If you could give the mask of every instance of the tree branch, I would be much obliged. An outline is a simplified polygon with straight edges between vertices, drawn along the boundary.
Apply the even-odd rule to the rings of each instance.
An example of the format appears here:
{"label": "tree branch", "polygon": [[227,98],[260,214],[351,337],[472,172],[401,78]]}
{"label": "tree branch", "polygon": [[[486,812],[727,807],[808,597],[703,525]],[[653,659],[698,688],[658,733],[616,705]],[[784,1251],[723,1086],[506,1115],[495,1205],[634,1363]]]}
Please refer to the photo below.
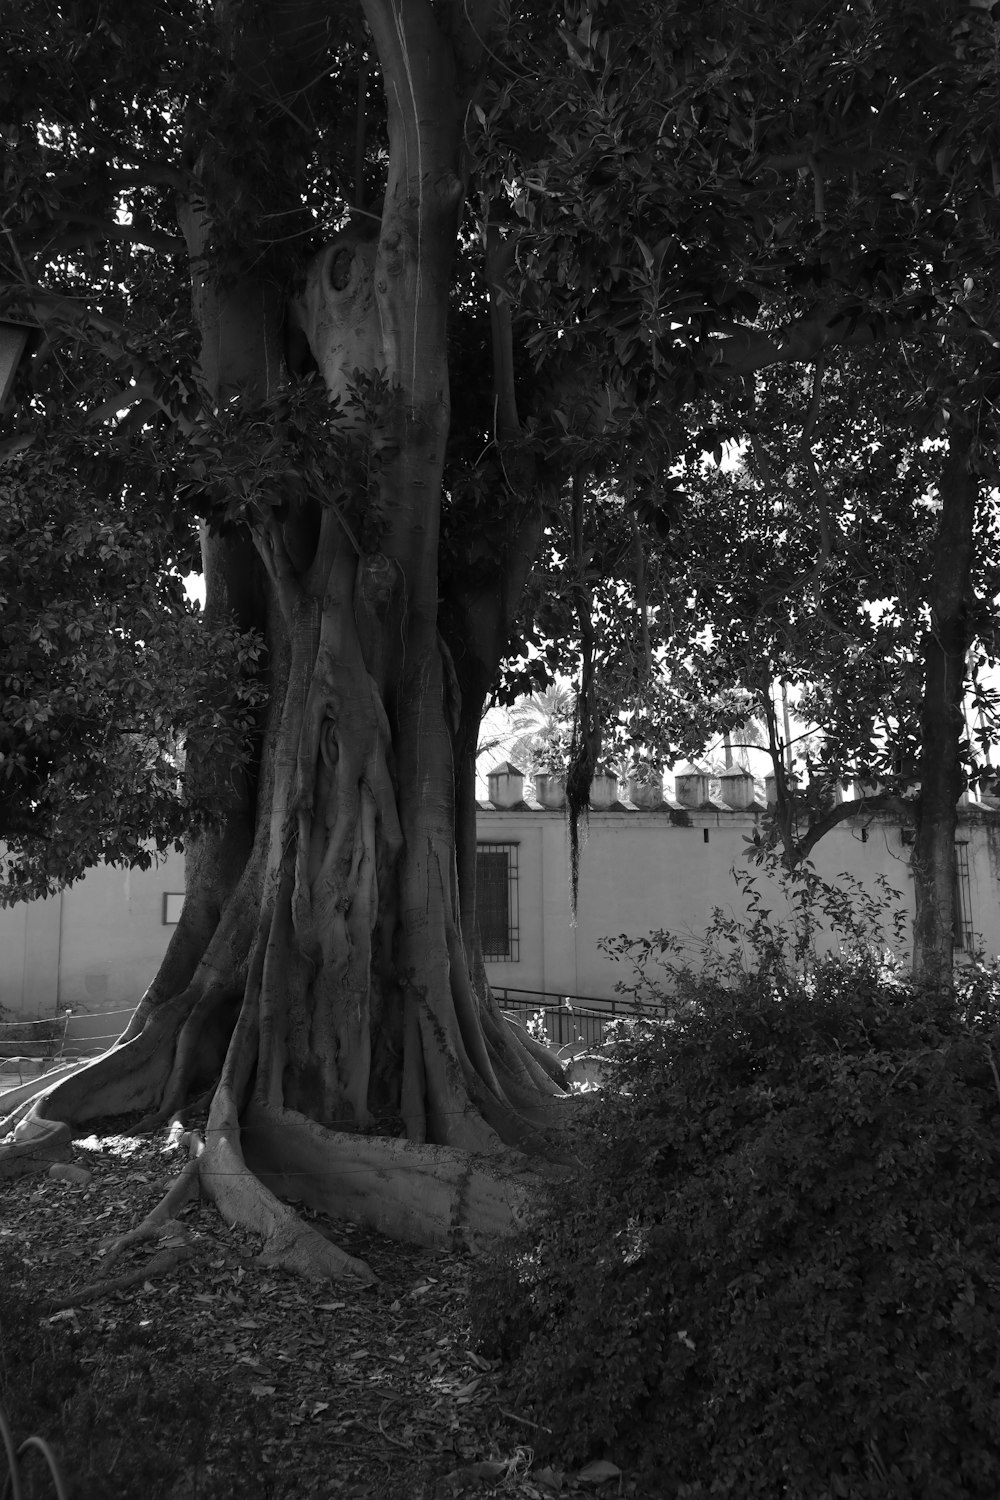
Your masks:
{"label": "tree branch", "polygon": [[863,812],[897,812],[902,820],[913,821],[913,809],[898,796],[889,792],[868,798],[852,798],[835,806],[821,818],[810,824],[806,832],[794,841],[796,864],[807,858],[814,846],[834,828],[844,821]]}
{"label": "tree branch", "polygon": [[[60,194],[69,189],[87,186],[95,183],[123,187],[144,187],[163,186],[186,190],[190,185],[190,175],[184,170],[165,160],[144,162],[125,168],[107,166],[98,173],[81,171],[54,174],[48,181],[49,188]],[[115,153],[120,155],[120,149],[116,144]]]}
{"label": "tree branch", "polygon": [[20,247],[25,254],[61,253],[99,242],[138,245],[156,251],[179,254],[186,248],[181,238],[156,229],[132,223],[113,223],[102,220],[75,219],[69,226],[61,227],[58,233],[47,235],[39,231],[32,233],[32,225],[27,226],[27,234],[23,233],[18,236]]}
{"label": "tree branch", "polygon": [[131,331],[118,321],[107,317],[85,303],[63,295],[46,292],[37,287],[16,288],[18,309],[27,308],[46,332],[61,325],[76,330],[87,330],[98,336],[91,343],[113,363],[123,361],[132,377],[132,383],[104,400],[89,416],[90,421],[104,421],[120,410],[135,406],[137,402],[151,401],[175,421],[179,415],[156,391],[162,380],[159,372],[130,348]]}
{"label": "tree branch", "polygon": [[778,330],[746,329],[719,339],[709,339],[706,344],[709,366],[713,374],[725,377],[751,374],[775,364],[786,363],[815,363],[825,350],[836,347],[866,347],[874,344],[897,343],[913,334],[914,324],[903,323],[890,324],[878,334],[872,326],[850,316],[835,315],[828,319],[817,317],[801,319]]}

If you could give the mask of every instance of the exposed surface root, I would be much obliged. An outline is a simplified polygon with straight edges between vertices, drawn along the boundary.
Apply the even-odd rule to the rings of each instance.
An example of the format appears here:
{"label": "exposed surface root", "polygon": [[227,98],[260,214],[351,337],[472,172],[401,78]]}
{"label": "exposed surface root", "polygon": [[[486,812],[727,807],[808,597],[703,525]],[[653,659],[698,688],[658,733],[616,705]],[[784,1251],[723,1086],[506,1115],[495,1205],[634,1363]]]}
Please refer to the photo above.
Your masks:
{"label": "exposed surface root", "polygon": [[[136,1269],[116,1277],[99,1279],[77,1290],[71,1295],[47,1300],[41,1304],[41,1311],[49,1313],[91,1302],[148,1282],[175,1269],[180,1265],[214,1247],[209,1239],[185,1239],[179,1240],[173,1239],[160,1251]],[[162,1227],[167,1234],[184,1227],[170,1221]]]}
{"label": "exposed surface root", "polygon": [[169,1122],[184,1117],[206,1114],[210,1107],[215,1090],[214,1085],[195,1098],[186,1100],[182,1108],[164,1105],[155,1109],[141,1119],[134,1127],[136,1134],[153,1134]]}
{"label": "exposed surface root", "polygon": [[69,1126],[59,1121],[45,1118],[38,1114],[33,1100],[24,1115],[9,1134],[0,1139],[0,1179],[17,1177],[31,1173],[46,1171],[51,1164],[62,1159],[62,1148],[71,1140],[73,1132]]}
{"label": "exposed surface root", "polygon": [[568,1087],[569,1080],[563,1064],[551,1049],[531,1036],[523,1025],[515,1020],[504,1018],[505,1025],[513,1032],[521,1046],[541,1069],[548,1079],[564,1090]]}
{"label": "exposed surface root", "polygon": [[199,1159],[199,1175],[202,1186],[229,1225],[237,1224],[264,1238],[264,1245],[257,1259],[263,1265],[279,1268],[312,1280],[352,1280],[371,1285],[378,1279],[366,1264],[346,1253],[301,1219],[292,1208],[281,1202],[248,1168],[236,1144],[226,1132],[209,1136],[205,1151]]}
{"label": "exposed surface root", "polygon": [[91,1059],[77,1060],[51,1068],[43,1075],[10,1087],[5,1086],[0,1093],[0,1141],[4,1138],[29,1111],[42,1094],[51,1090],[55,1084],[81,1071],[90,1064]]}
{"label": "exposed surface root", "polygon": [[[546,1128],[569,1102],[530,1052],[496,1046],[496,1096],[457,1040],[455,1053],[446,1044],[445,1028],[422,1016],[420,1096],[444,1145],[336,1131],[252,1092],[258,1063],[258,1007],[248,1002],[237,1020],[213,1098],[204,1140],[192,1133],[193,1156],[159,1204],[136,1227],[108,1242],[98,1279],[85,1297],[103,1296],[195,1255],[176,1217],[199,1191],[212,1201],[229,1227],[239,1226],[261,1240],[258,1262],[313,1280],[372,1284],[377,1278],[365,1262],[345,1252],[306,1221],[283,1198],[399,1240],[431,1247],[479,1249],[512,1232],[541,1181],[544,1162],[533,1166],[503,1140],[544,1152]],[[138,1036],[21,1102],[7,1124],[15,1126],[0,1144],[0,1178],[47,1170],[86,1123],[102,1115],[159,1118],[171,1077],[172,1048],[163,1012],[150,1017]],[[116,1279],[107,1274],[125,1251],[169,1238],[142,1270]],[[184,1007],[175,1006],[175,1026]],[[518,1105],[505,1101],[508,1089]]]}
{"label": "exposed surface root", "polygon": [[238,1224],[265,1240],[258,1259],[264,1265],[281,1268],[313,1280],[351,1280],[367,1284],[373,1284],[378,1278],[365,1263],[346,1253],[301,1219],[291,1207],[281,1201],[248,1166],[241,1147],[241,1130],[228,1084],[220,1082],[206,1132],[205,1148],[198,1158],[200,1185],[230,1226]]}
{"label": "exposed surface root", "polygon": [[160,1237],[169,1225],[175,1225],[177,1215],[186,1204],[198,1195],[199,1188],[198,1177],[200,1151],[189,1160],[180,1176],[156,1206],[137,1227],[113,1239],[108,1245],[101,1267],[107,1272],[124,1250],[138,1243]]}
{"label": "exposed surface root", "polygon": [[172,1009],[167,1006],[149,1018],[140,1036],[115,1047],[50,1083],[40,1079],[39,1087],[20,1100],[11,1113],[0,1122],[0,1178],[43,1169],[53,1158],[44,1153],[70,1140],[74,1131],[87,1121],[107,1115],[124,1115],[153,1105],[160,1096],[169,1071],[172,1048]]}
{"label": "exposed surface root", "polygon": [[479,1247],[511,1232],[539,1178],[515,1152],[478,1157],[461,1150],[402,1140],[337,1133],[291,1111],[273,1108],[254,1102],[247,1112],[242,1133],[245,1158],[259,1178],[285,1197],[298,1199],[321,1211],[415,1244]]}

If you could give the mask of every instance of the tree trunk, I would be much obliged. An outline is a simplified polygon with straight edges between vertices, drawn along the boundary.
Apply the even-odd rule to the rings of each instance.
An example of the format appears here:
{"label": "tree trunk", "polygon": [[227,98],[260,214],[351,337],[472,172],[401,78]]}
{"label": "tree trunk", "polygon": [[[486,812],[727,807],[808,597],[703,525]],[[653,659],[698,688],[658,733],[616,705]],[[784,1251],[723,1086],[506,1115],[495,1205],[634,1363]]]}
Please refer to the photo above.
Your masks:
{"label": "tree trunk", "polygon": [[[471,980],[456,864],[456,782],[469,818],[468,746],[487,675],[497,667],[507,634],[494,622],[465,681],[474,696],[462,715],[455,669],[439,631],[438,527],[449,410],[446,329],[449,277],[462,191],[457,171],[472,49],[441,28],[431,4],[367,0],[364,12],[384,67],[391,165],[379,234],[346,231],[311,267],[297,312],[331,396],[345,402],[360,370],[380,403],[376,423],[364,424],[349,403],[333,417],[333,438],[368,479],[344,495],[279,495],[254,507],[243,540],[208,538],[208,605],[264,624],[271,700],[254,775],[227,796],[220,825],[192,850],[184,914],[164,965],[118,1047],[32,1103],[8,1143],[0,1173],[30,1166],[89,1119],[141,1108],[150,1128],[204,1097],[212,1101],[197,1176],[226,1218],[265,1236],[264,1259],[315,1276],[367,1274],[294,1216],[274,1189],[393,1233],[436,1243],[487,1236],[512,1223],[530,1178],[510,1147],[541,1149],[561,1083]],[[213,279],[206,268],[215,217],[231,189],[215,165],[181,218],[191,254],[206,389],[215,403],[269,398],[279,368],[280,311],[267,278]],[[455,778],[455,737],[463,743],[463,775]]]}
{"label": "tree trunk", "polygon": [[941,503],[929,599],[930,623],[923,641],[924,682],[921,714],[920,795],[917,808],[917,828],[911,863],[914,882],[913,974],[917,980],[939,988],[951,988],[954,943],[955,839],[958,800],[965,787],[960,748],[965,729],[963,708],[969,638],[969,614],[975,519],[979,481],[970,464],[972,438],[967,431],[953,428],[940,486]]}

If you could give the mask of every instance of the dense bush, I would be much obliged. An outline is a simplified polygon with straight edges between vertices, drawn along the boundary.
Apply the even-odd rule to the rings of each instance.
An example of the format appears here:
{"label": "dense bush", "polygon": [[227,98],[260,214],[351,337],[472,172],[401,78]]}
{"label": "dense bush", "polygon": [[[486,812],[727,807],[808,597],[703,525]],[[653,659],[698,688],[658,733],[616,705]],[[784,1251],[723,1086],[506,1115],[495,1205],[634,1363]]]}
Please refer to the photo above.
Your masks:
{"label": "dense bush", "polygon": [[613,1080],[588,1117],[580,1174],[556,1190],[523,1240],[484,1269],[472,1299],[482,1348],[508,1359],[522,1409],[531,1408],[549,1450],[575,1461],[604,1453],[647,1472],[656,1495],[696,1500],[711,1496],[935,1500],[1000,1494],[1000,983],[982,970],[958,997],[923,996],[868,954],[816,960],[805,974],[730,987],[700,981],[666,1023],[640,1022],[621,1038]]}

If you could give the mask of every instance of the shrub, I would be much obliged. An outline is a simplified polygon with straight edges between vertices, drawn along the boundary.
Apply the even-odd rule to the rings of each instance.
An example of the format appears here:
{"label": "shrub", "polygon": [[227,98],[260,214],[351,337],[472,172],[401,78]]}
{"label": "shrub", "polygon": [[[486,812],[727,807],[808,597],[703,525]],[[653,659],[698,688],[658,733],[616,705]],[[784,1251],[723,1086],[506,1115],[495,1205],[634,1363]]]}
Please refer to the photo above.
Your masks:
{"label": "shrub", "polygon": [[571,1462],[606,1452],[656,1475],[656,1494],[702,1500],[709,1496],[945,1500],[1000,1493],[1000,1260],[1000,983],[982,970],[957,998],[921,994],[865,953],[816,960],[806,973],[736,989],[704,983],[667,1022],[637,1021],[619,1040],[612,1083],[589,1114],[579,1175],[556,1189],[523,1239],[483,1269],[474,1291],[475,1324],[484,1349],[510,1361],[512,1383],[549,1435],[546,1446]]}

